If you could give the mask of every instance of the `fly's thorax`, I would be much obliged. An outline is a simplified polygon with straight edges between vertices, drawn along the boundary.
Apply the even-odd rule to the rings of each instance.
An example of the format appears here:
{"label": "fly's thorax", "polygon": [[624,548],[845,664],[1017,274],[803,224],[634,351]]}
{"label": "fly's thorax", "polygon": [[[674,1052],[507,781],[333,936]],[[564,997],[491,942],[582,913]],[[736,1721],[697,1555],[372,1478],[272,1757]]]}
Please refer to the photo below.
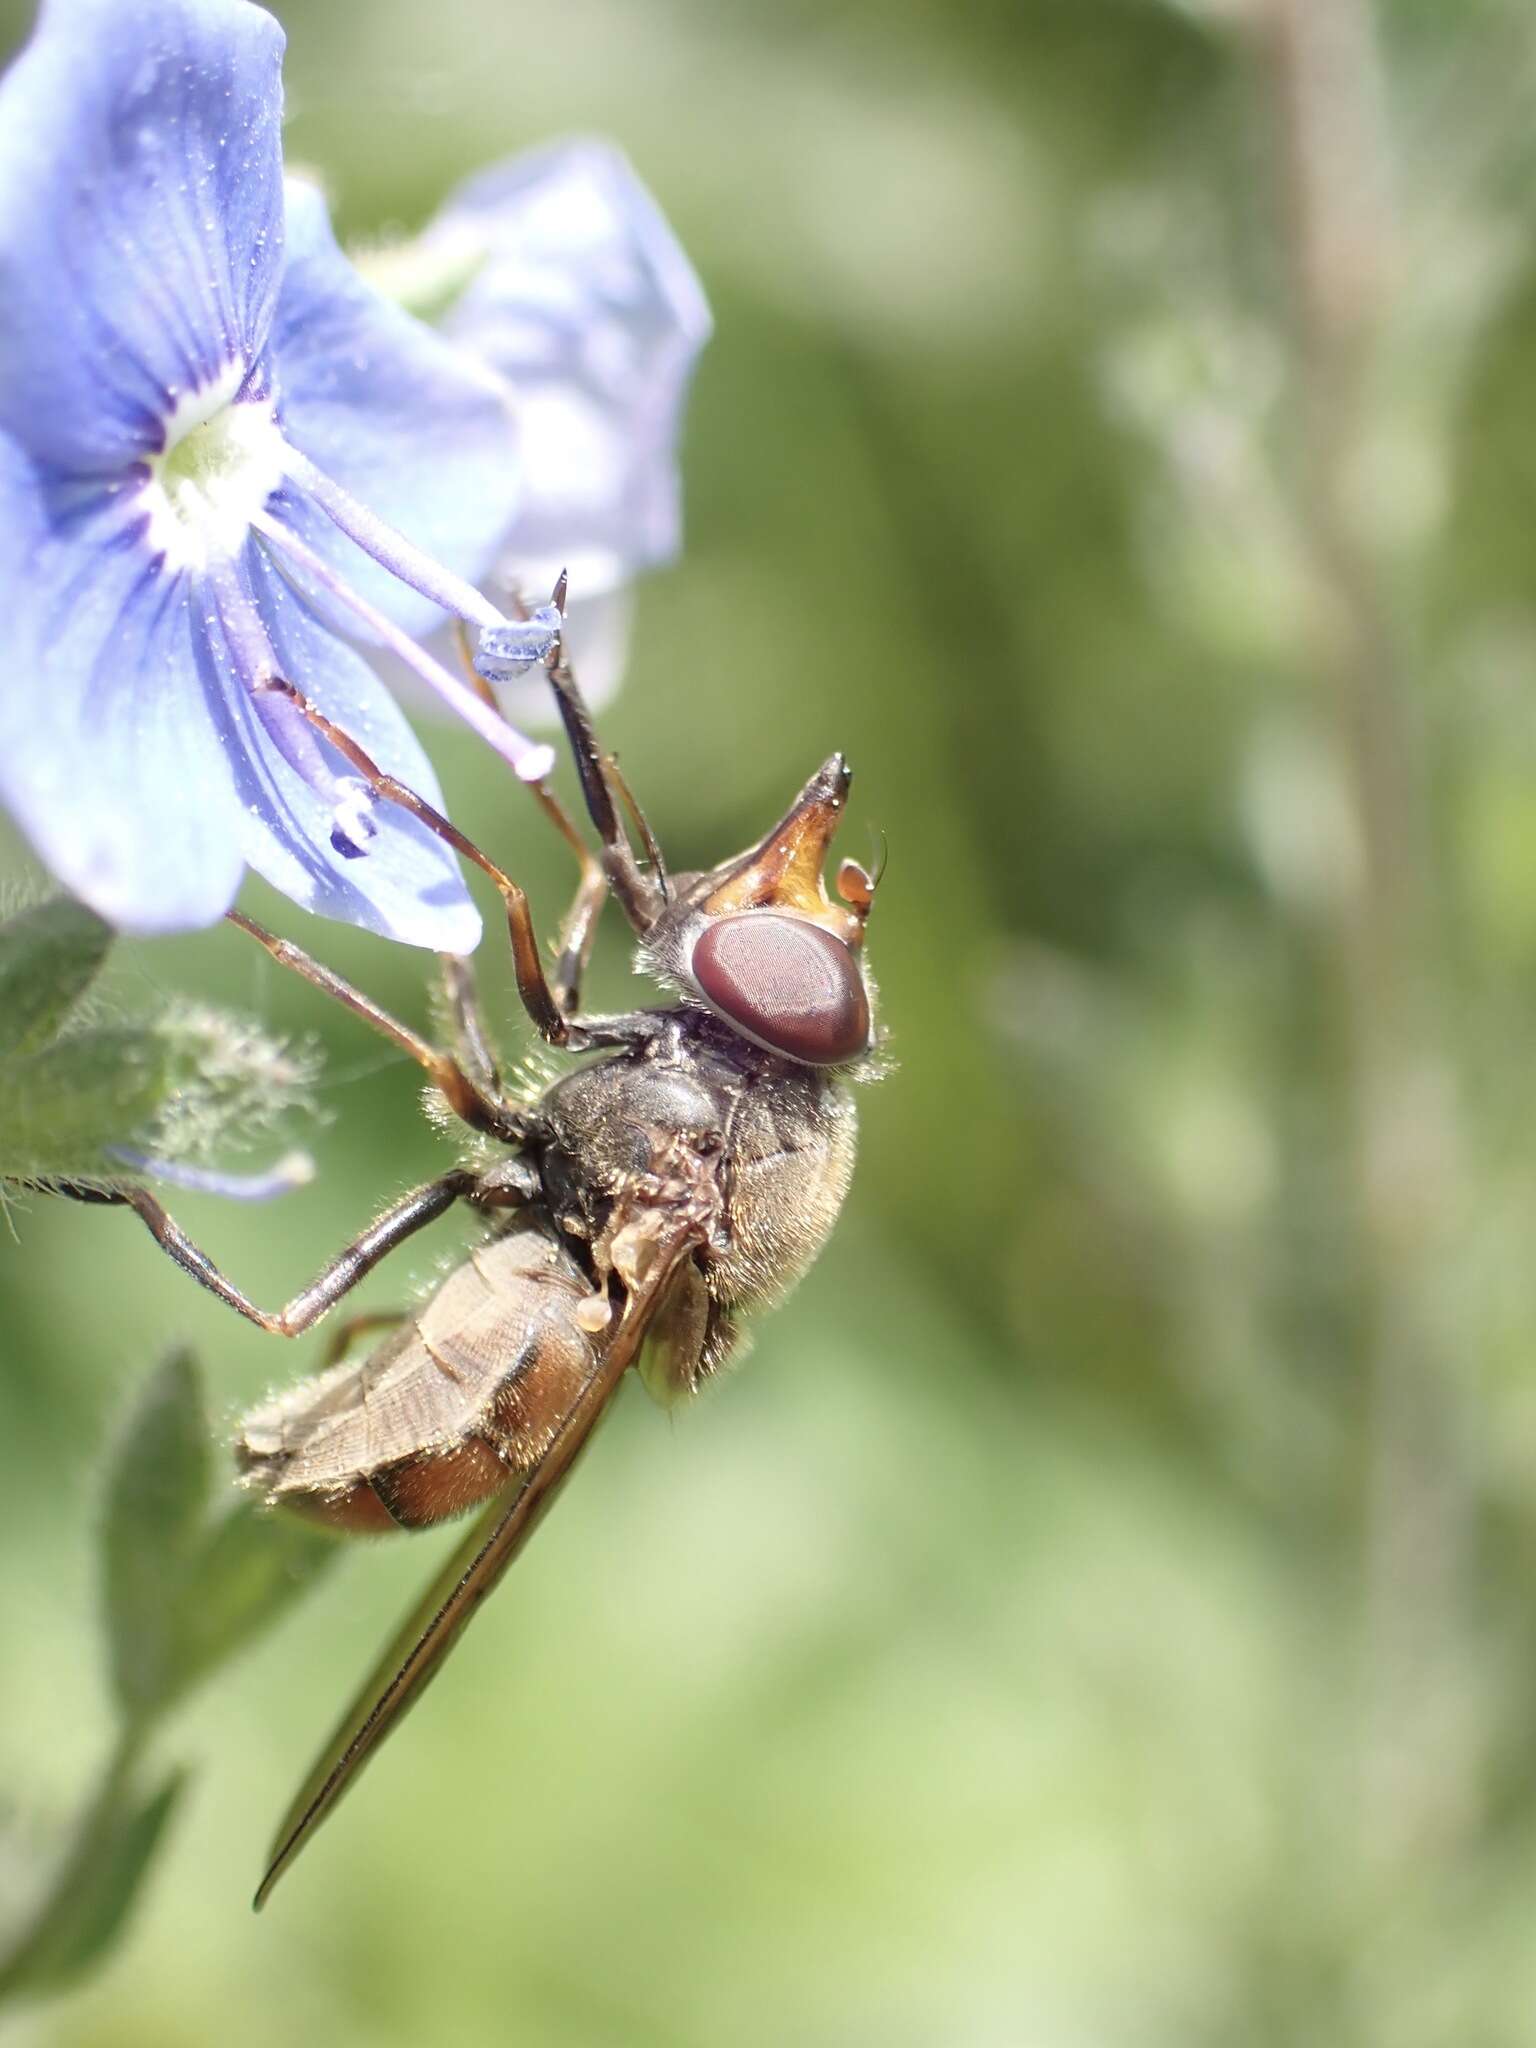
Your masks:
{"label": "fly's thorax", "polygon": [[769,1303],[789,1290],[819,1254],[842,1206],[853,1167],[856,1121],[851,1093],[833,1073],[765,1053],[741,1040],[708,1014],[684,1010],[671,1014],[669,1028],[648,1051],[597,1062],[562,1079],[539,1105],[547,1133],[540,1161],[547,1204],[562,1228],[587,1239],[597,1239],[620,1192],[646,1172],[659,1144],[674,1140],[711,1161],[722,1197],[718,1227],[698,1257],[711,1295],[722,1307],[748,1308]]}
{"label": "fly's thorax", "polygon": [[728,1091],[708,1075],[693,1073],[687,1064],[649,1055],[624,1053],[582,1067],[555,1083],[540,1100],[539,1115],[543,1135],[538,1157],[545,1202],[560,1227],[576,1237],[594,1241],[606,1225],[615,1199],[653,1172],[658,1158],[673,1143],[682,1143],[711,1159],[720,1153],[732,1112]]}

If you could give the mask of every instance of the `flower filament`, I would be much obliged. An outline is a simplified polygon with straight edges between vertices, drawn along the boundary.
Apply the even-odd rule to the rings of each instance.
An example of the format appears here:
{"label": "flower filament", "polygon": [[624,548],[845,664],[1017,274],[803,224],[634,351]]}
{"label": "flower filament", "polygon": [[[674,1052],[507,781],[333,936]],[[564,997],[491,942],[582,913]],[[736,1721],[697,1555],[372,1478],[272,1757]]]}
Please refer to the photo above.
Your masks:
{"label": "flower filament", "polygon": [[238,364],[211,386],[180,398],[164,422],[164,450],[150,460],[141,493],[147,539],[158,573],[192,573],[206,584],[236,674],[253,701],[264,728],[284,759],[332,810],[331,844],[346,858],[362,858],[378,833],[371,794],[354,775],[335,775],[313,730],[287,699],[264,688],[280,675],[279,665],[239,558],[258,539],[280,563],[348,608],[371,637],[382,641],[510,762],[521,779],[540,782],[553,766],[552,749],[529,741],[359,593],[282,519],[279,499],[284,491],[316,505],[337,528],[395,577],[483,631],[512,625],[481,593],[368,511],[285,439],[270,397],[238,397],[248,377]]}

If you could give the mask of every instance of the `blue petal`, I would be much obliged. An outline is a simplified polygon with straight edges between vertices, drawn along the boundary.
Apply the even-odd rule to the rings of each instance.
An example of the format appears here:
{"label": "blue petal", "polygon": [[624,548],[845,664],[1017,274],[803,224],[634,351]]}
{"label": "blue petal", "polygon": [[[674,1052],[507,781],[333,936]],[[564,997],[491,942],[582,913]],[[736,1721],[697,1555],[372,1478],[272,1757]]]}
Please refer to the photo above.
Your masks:
{"label": "blue petal", "polygon": [[242,0],[46,0],[35,36],[0,84],[0,422],[29,452],[77,473],[107,474],[163,445],[161,423],[178,395],[251,370],[266,336],[282,258],[280,29],[268,14]]}
{"label": "blue petal", "polygon": [[[386,802],[376,808],[378,832],[363,857],[347,859],[330,843],[334,810],[284,761],[264,732],[246,689],[233,679],[226,657],[218,665],[228,734],[245,811],[243,839],[246,860],[264,877],[307,909],[364,927],[403,942],[461,954],[474,949],[482,929],[453,852],[409,816]],[[410,727],[361,657],[333,636],[254,545],[243,563],[280,671],[385,768],[439,809],[443,804],[435,776]],[[354,774],[343,758],[321,742],[329,763],[338,777]]]}
{"label": "blue petal", "polygon": [[482,266],[443,324],[446,333],[507,377],[517,392],[524,496],[504,560],[532,591],[546,589],[561,566],[569,567],[573,592],[590,596],[676,554],[681,536],[676,451],[685,394],[697,353],[711,333],[711,318],[699,281],[659,209],[621,153],[606,144],[578,141],[532,152],[481,173],[459,188],[426,233],[426,242],[483,250]]}
{"label": "blue petal", "polygon": [[[287,260],[272,336],[280,418],[289,441],[378,518],[406,535],[422,552],[470,582],[479,581],[494,560],[520,500],[511,392],[499,380],[364,282],[335,244],[323,199],[314,188],[292,179],[288,188]],[[366,556],[314,507],[292,490],[277,502],[276,513],[335,566],[360,593],[413,635],[440,621],[443,609],[401,584]],[[342,622],[355,636],[358,626],[350,615]]]}
{"label": "blue petal", "polygon": [[78,896],[123,930],[149,932],[198,927],[216,920],[233,900],[243,867],[239,811],[228,763],[209,720],[194,652],[202,617],[186,579],[162,573],[143,538],[144,518],[111,490],[50,481],[7,437],[0,435],[0,588],[5,612],[5,680],[0,692],[0,793],[43,860]]}

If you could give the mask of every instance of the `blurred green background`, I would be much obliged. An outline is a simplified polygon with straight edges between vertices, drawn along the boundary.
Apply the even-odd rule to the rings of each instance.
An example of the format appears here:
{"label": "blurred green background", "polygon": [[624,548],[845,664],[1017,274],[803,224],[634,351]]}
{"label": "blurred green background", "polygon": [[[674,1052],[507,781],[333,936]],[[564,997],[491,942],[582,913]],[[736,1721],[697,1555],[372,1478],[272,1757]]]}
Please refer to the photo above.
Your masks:
{"label": "blurred green background", "polygon": [[[1017,0],[1006,6],[292,0],[289,155],[323,169],[348,233],[416,225],[458,176],[517,145],[588,129],[625,145],[698,263],[719,320],[688,421],[686,559],[644,587],[629,682],[604,723],[677,865],[703,864],[752,839],[834,745],[858,767],[848,852],[891,845],[871,942],[898,1071],[864,1096],[861,1170],[835,1244],[734,1377],[672,1423],[629,1389],[574,1485],[424,1707],[257,1921],[245,1909],[268,1832],[318,1739],[444,1540],[361,1547],[262,1647],[195,1701],[166,1742],[199,1776],[123,1952],[88,1990],[10,2021],[37,2048],[174,2048],[268,2042],[937,2048],[1186,2048],[1240,2042],[1497,2048],[1536,2040],[1536,569],[1536,20],[1524,2]],[[130,1393],[174,1336],[197,1346],[226,1418],[314,1356],[248,1329],[169,1268],[131,1218],[30,1201],[0,1240],[0,1797],[67,1813],[106,1741],[91,1547],[102,1449]],[[229,932],[120,949],[110,991],[125,1009],[182,990],[325,1043],[318,1182],[270,1209],[179,1201],[182,1220],[259,1300],[278,1303],[382,1201],[443,1163],[408,1066]],[[431,742],[456,819],[525,880],[547,925],[569,887],[563,852],[494,762],[447,728]],[[302,914],[252,885],[246,903],[413,1020],[425,1017],[425,959]],[[447,1222],[368,1283],[383,1306],[460,1242]],[[596,995],[622,999],[626,946],[611,923]],[[0,41],[17,42],[28,12],[3,0]]]}

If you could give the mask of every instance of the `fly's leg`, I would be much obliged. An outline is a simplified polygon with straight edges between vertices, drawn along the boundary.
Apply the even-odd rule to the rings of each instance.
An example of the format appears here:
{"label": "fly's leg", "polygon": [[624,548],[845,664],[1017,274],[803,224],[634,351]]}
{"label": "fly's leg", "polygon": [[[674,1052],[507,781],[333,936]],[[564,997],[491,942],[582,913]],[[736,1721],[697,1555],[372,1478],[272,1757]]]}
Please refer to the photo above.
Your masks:
{"label": "fly's leg", "polygon": [[[543,663],[573,755],[588,812],[601,844],[601,867],[631,926],[644,937],[667,902],[666,878],[654,837],[617,774],[614,762],[599,746],[588,708],[566,658],[563,634],[556,634]],[[655,872],[647,874],[640,865],[622,825],[614,798],[616,789],[630,810]],[[568,582],[563,570],[555,585],[551,601],[563,618]],[[526,607],[514,599],[515,614],[526,621]],[[475,686],[490,696],[482,678]]]}
{"label": "fly's leg", "polygon": [[[610,886],[602,863],[591,853],[563,805],[544,783],[529,785],[537,803],[575,856],[580,870],[576,893],[561,927],[551,992],[560,1011],[568,1018],[576,1012],[599,917]],[[454,630],[461,665],[472,689],[494,710],[500,710],[492,687],[475,669],[467,631],[463,620],[454,620]],[[526,607],[516,605],[520,615]]]}
{"label": "fly's leg", "polygon": [[[473,960],[467,956],[439,954],[442,993],[462,1062],[485,1093],[500,1095],[500,1061],[486,1022]],[[473,667],[466,625],[455,617],[453,631],[460,663],[471,688],[494,711],[500,712],[491,686]]]}
{"label": "fly's leg", "polygon": [[81,1201],[132,1208],[164,1251],[179,1267],[226,1304],[267,1332],[293,1338],[312,1326],[388,1254],[410,1236],[445,1213],[457,1200],[475,1193],[480,1177],[469,1169],[455,1169],[400,1199],[332,1259],[317,1277],[278,1312],[265,1311],[251,1301],[182,1230],[157,1199],[144,1189],[97,1189],[57,1184],[53,1190]]}
{"label": "fly's leg", "polygon": [[500,1102],[501,1098],[500,1066],[485,1020],[472,961],[464,956],[443,954],[439,956],[443,999],[452,1028],[460,1063],[481,1094]]}
{"label": "fly's leg", "polygon": [[663,895],[670,893],[664,860],[653,830],[615,754],[609,753],[604,756],[605,773],[618,795],[639,838]]}
{"label": "fly's leg", "polygon": [[[634,930],[644,936],[667,902],[665,875],[651,830],[598,742],[589,711],[565,655],[563,636],[553,644],[544,664],[573,755],[589,815],[602,845],[601,865],[614,894]],[[630,809],[657,872],[648,875],[639,864],[620,821],[614,794],[617,785]],[[563,614],[568,583],[563,570],[554,589],[553,602]]]}
{"label": "fly's leg", "polygon": [[349,1317],[337,1326],[326,1345],[321,1361],[321,1371],[326,1370],[341,1361],[358,1337],[368,1333],[394,1328],[407,1319],[410,1311],[405,1310],[363,1312]]}
{"label": "fly's leg", "polygon": [[[561,1009],[545,973],[526,892],[445,817],[410,788],[382,770],[352,737],[330,720],[286,679],[271,677],[256,687],[283,695],[350,764],[376,796],[403,809],[488,876],[501,894],[506,911],[516,981],[523,1004],[538,1031],[549,1044],[575,1052],[603,1045],[630,1044],[651,1035],[654,1025],[642,1012],[606,1019],[585,1019],[569,1016]],[[392,1034],[404,1027],[388,1026]]]}
{"label": "fly's leg", "polygon": [[577,1012],[582,984],[590,956],[599,916],[608,894],[610,883],[601,863],[593,856],[558,800],[541,784],[533,793],[575,855],[581,868],[576,893],[561,927],[551,992],[561,1013],[568,1018]]}
{"label": "fly's leg", "polygon": [[413,1058],[426,1072],[454,1112],[464,1123],[513,1143],[524,1133],[515,1110],[476,1082],[454,1058],[430,1045],[409,1027],[395,1019],[372,1000],[292,942],[276,936],[238,910],[226,912],[227,920],[254,938],[278,964],[294,972],[355,1013]]}
{"label": "fly's leg", "polygon": [[[563,807],[544,786],[534,786],[533,794],[577,856],[581,871],[576,894],[561,926],[549,992],[560,1014],[568,1020],[577,1012],[582,982],[594,941],[598,919],[609,890],[604,869],[581,840]],[[463,956],[441,955],[442,987],[462,1066],[482,1095],[501,1101],[500,1068],[485,1021],[472,961]]]}

